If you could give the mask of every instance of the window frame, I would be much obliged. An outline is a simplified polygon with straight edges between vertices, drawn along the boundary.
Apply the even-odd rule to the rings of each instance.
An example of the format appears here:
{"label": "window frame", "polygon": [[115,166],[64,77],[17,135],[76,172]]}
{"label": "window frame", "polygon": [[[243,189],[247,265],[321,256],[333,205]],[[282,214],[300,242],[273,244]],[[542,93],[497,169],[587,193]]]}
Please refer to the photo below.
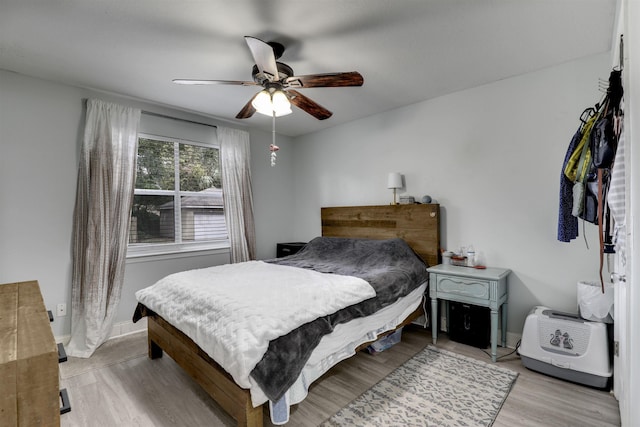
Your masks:
{"label": "window frame", "polygon": [[220,150],[220,145],[216,143],[207,143],[180,138],[164,136],[146,132],[138,132],[137,139],[149,139],[174,144],[174,190],[155,190],[134,188],[134,195],[159,195],[172,196],[174,200],[174,226],[176,242],[172,243],[127,244],[127,259],[155,256],[160,256],[173,258],[190,254],[195,252],[229,250],[230,246],[229,238],[221,239],[215,239],[199,242],[182,242],[182,218],[181,197],[200,194],[193,191],[183,191],[179,189],[180,181],[180,168],[179,145],[184,144]]}

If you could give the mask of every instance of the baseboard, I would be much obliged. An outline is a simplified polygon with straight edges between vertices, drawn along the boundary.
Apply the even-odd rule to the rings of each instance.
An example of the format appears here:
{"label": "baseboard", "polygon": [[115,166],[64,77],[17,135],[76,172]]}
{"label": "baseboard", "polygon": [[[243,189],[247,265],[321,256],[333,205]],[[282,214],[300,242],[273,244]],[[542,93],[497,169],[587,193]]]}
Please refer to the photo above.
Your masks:
{"label": "baseboard", "polygon": [[[507,330],[506,339],[507,343],[506,343],[508,348],[512,348],[515,349],[518,345],[521,339],[522,335],[523,334],[508,332]],[[500,332],[499,330],[498,336],[500,336]]]}
{"label": "baseboard", "polygon": [[61,336],[55,336],[54,338],[56,342],[57,343],[61,343],[66,347],[68,344],[70,340],[71,336],[69,335],[63,335]]}
{"label": "baseboard", "polygon": [[147,329],[147,321],[146,317],[135,323],[131,321],[120,322],[113,325],[111,332],[108,339],[111,339],[136,333],[144,331]]}
{"label": "baseboard", "polygon": [[[111,331],[107,340],[108,340],[144,331],[147,329],[147,321],[146,317],[135,323],[131,321],[126,321],[113,324]],[[70,340],[71,336],[69,335],[64,335],[60,336],[56,336],[55,339],[56,343],[61,343],[65,346],[67,346]]]}

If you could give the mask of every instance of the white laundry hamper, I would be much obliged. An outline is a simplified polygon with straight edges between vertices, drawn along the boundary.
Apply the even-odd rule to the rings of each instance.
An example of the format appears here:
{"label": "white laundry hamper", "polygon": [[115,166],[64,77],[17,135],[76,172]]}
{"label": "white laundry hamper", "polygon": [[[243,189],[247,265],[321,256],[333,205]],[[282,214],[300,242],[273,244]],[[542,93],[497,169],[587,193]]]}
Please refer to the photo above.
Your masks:
{"label": "white laundry hamper", "polygon": [[612,376],[612,368],[609,354],[606,324],[584,320],[576,314],[560,312],[540,305],[532,309],[526,318],[519,352],[523,365],[529,369],[570,381],[598,388],[606,388]]}

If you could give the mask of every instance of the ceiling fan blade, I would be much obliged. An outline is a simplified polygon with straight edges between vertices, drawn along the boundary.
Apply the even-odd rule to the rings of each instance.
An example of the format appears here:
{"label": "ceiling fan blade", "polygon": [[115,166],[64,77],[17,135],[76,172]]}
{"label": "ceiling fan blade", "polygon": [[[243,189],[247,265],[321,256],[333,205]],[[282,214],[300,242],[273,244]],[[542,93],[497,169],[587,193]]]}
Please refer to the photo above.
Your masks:
{"label": "ceiling fan blade", "polygon": [[254,99],[260,92],[258,92],[249,100],[236,116],[237,119],[244,119],[252,117],[253,115],[256,111],[255,107],[253,107],[252,102]]}
{"label": "ceiling fan blade", "polygon": [[252,86],[257,85],[257,83],[248,81],[243,81],[221,80],[208,80],[186,79],[174,79],[173,82],[177,84],[190,85],[218,85],[216,84],[229,85]]}
{"label": "ceiling fan blade", "polygon": [[294,105],[320,120],[325,120],[332,116],[332,112],[326,109],[318,104],[314,101],[298,92],[292,89],[285,91],[288,95],[290,102]]}
{"label": "ceiling fan blade", "polygon": [[302,88],[325,87],[338,87],[361,86],[363,85],[364,80],[361,74],[355,71],[350,72],[344,72],[320,74],[287,77],[284,84],[290,87]]}
{"label": "ceiling fan blade", "polygon": [[272,81],[280,81],[278,70],[277,68],[275,55],[272,47],[267,43],[254,37],[249,36],[245,36],[246,43],[248,45],[259,71],[267,76]]}

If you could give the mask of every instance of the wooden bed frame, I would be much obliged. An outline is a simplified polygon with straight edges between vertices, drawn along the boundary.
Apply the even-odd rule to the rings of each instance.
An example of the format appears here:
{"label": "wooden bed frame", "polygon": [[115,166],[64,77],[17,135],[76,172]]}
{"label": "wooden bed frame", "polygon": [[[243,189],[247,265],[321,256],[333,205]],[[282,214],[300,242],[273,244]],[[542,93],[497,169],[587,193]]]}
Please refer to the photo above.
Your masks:
{"label": "wooden bed frame", "polygon": [[[403,239],[430,265],[437,265],[440,259],[439,222],[439,205],[435,204],[415,205],[403,205],[321,208],[322,236],[385,239],[398,237]],[[230,415],[237,421],[238,426],[259,427],[263,426],[263,405],[253,408],[249,390],[241,388],[233,381],[232,377],[188,337],[157,314],[151,312],[148,316],[148,354],[151,359],[161,358],[164,351],[179,365]],[[421,305],[401,323],[398,328],[410,323],[424,313]],[[357,349],[365,348],[369,343],[365,343]]]}

